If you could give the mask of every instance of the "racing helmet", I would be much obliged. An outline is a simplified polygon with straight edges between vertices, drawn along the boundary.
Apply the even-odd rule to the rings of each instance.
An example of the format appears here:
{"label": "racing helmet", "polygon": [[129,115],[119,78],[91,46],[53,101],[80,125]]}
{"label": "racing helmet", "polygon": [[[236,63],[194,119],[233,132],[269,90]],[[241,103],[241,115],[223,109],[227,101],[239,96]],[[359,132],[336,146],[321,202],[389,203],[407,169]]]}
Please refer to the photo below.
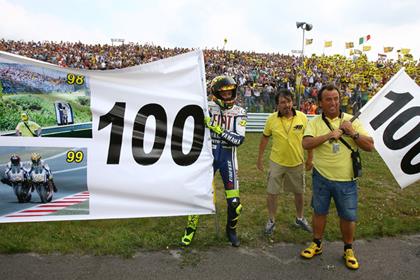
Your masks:
{"label": "racing helmet", "polygon": [[[237,93],[237,85],[235,81],[232,77],[224,75],[222,75],[214,78],[211,83],[210,87],[210,91],[213,95],[215,99],[215,101],[221,108],[228,109],[232,108],[235,102],[236,97]],[[227,98],[222,98],[222,93],[227,91],[231,91],[232,93],[231,97]]]}
{"label": "racing helmet", "polygon": [[26,114],[28,113],[22,112],[21,115],[21,120],[24,122],[28,121],[29,119],[28,115]]}
{"label": "racing helmet", "polygon": [[16,154],[12,154],[11,158],[10,159],[12,165],[18,166],[20,163],[20,157]]}
{"label": "racing helmet", "polygon": [[41,155],[38,153],[35,152],[31,154],[31,159],[32,163],[37,165],[38,164],[39,164],[41,159]]}

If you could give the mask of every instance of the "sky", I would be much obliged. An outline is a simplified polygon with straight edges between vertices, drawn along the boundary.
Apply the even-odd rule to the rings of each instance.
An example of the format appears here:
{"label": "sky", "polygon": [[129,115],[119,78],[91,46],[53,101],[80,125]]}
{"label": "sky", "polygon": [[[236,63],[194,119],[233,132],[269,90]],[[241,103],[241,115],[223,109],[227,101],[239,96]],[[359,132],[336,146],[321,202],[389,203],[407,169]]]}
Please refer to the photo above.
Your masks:
{"label": "sky", "polygon": [[[1,23],[0,28],[0,37],[7,40],[42,41],[69,41],[74,42],[111,44],[111,38],[124,39],[125,43],[132,42],[141,44],[150,43],[164,47],[210,48],[262,52],[290,54],[292,50],[301,50],[303,31],[296,27],[296,22],[301,21],[313,24],[313,29],[305,34],[305,38],[313,38],[313,43],[304,47],[305,56],[314,53],[331,55],[336,53],[348,56],[349,50],[344,49],[345,42],[354,42],[355,47],[359,49],[359,37],[371,35],[371,39],[365,45],[371,46],[372,50],[367,52],[369,59],[376,59],[378,54],[383,52],[383,47],[388,46],[394,47],[394,51],[387,56],[396,59],[396,49],[409,48],[416,59],[420,58],[420,6],[416,0],[371,0],[287,0],[222,0],[146,0],[74,0],[70,1],[54,0],[0,0]],[[333,47],[324,48],[324,41],[332,41]],[[224,47],[224,38],[228,41]]]}

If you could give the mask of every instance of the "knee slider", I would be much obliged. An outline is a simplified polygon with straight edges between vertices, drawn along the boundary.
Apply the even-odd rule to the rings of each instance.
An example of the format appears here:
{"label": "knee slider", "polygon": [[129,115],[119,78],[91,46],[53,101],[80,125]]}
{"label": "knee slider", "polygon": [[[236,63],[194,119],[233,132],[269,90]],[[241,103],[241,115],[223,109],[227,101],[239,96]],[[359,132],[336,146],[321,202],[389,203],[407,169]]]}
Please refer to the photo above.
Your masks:
{"label": "knee slider", "polygon": [[235,197],[228,200],[228,206],[231,211],[238,217],[240,215],[243,208],[242,203],[241,205],[239,197]]}
{"label": "knee slider", "polygon": [[236,208],[235,211],[239,217],[240,213],[241,214],[243,206],[241,205],[243,204],[239,204]]}

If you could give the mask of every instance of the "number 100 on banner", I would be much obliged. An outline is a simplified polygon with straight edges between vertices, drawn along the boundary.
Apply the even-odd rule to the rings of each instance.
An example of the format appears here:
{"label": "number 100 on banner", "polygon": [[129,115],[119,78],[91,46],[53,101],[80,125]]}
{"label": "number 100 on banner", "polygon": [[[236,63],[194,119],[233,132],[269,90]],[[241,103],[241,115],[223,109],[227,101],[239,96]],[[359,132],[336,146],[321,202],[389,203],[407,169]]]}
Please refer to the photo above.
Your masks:
{"label": "number 100 on banner", "polygon": [[415,182],[420,179],[420,125],[419,121],[420,113],[420,88],[402,69],[362,108],[362,112],[360,118],[363,124],[375,141],[375,147],[389,168],[399,185],[403,188]]}
{"label": "number 100 on banner", "polygon": [[[161,157],[167,140],[168,132],[168,118],[165,109],[160,104],[147,104],[140,108],[136,115],[131,133],[131,147],[133,158],[138,164],[143,166],[155,164]],[[204,116],[203,109],[196,105],[186,105],[177,114],[170,130],[172,134],[170,141],[170,149],[172,157],[175,163],[181,166],[188,166],[194,163],[198,158],[203,148],[204,134]],[[98,126],[99,130],[111,125],[109,148],[107,154],[107,164],[120,164],[121,149],[125,124],[124,120],[126,104],[125,102],[116,102],[112,108],[107,114],[100,116],[99,124]],[[188,117],[193,119],[194,125],[191,149],[186,153],[183,152],[184,127]],[[146,123],[149,118],[154,118],[155,122],[154,139],[150,153],[145,151],[145,143],[144,138],[146,131]]]}
{"label": "number 100 on banner", "polygon": [[207,110],[207,98],[205,90],[203,66],[195,53],[183,55],[125,71],[120,71],[107,75],[90,76],[92,96],[92,129],[93,137],[89,160],[88,178],[92,192],[91,200],[101,209],[101,214],[109,212],[110,205],[114,205],[124,216],[166,216],[192,214],[207,214],[213,212],[212,191],[211,183],[213,178],[212,165],[211,139],[204,125],[204,117]]}

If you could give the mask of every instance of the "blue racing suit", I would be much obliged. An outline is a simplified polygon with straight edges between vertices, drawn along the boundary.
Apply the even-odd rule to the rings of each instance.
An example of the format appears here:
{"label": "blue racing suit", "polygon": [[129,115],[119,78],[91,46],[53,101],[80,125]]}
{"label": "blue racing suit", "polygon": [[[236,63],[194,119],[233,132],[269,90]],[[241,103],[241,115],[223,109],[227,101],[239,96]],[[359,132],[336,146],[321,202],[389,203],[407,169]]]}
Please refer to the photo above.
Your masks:
{"label": "blue racing suit", "polygon": [[218,134],[211,129],[212,147],[212,151],[214,159],[213,166],[214,174],[218,169],[222,178],[227,198],[239,197],[239,187],[237,179],[237,169],[236,147],[242,144],[245,138],[245,131],[247,118],[245,109],[236,105],[229,109],[223,109],[212,100],[209,104],[209,114],[211,118],[211,126],[219,125],[223,130],[222,134]]}
{"label": "blue racing suit", "polygon": [[[236,148],[243,143],[245,136],[245,131],[247,118],[245,109],[236,105],[229,109],[223,109],[213,101],[210,101],[208,105],[210,118],[206,117],[205,120],[206,125],[210,130],[212,142],[212,153],[214,158],[213,165],[214,174],[219,170],[223,181],[226,195],[228,211],[226,230],[227,235],[233,246],[239,246],[239,242],[236,236],[236,225],[242,208],[239,197],[239,186],[237,178],[237,167]],[[190,215],[188,218],[188,224],[183,237],[181,243],[188,246],[190,244],[198,225],[199,215]]]}
{"label": "blue racing suit", "polygon": [[235,105],[229,109],[222,109],[215,101],[210,101],[208,105],[209,107],[209,114],[211,118],[210,126],[218,126],[222,129],[217,132],[211,128],[212,148],[212,152],[214,157],[213,168],[214,174],[218,169],[223,181],[226,195],[228,210],[227,225],[227,229],[235,230],[236,226],[242,206],[239,197],[239,186],[237,176],[237,147],[242,144],[245,138],[245,132],[247,119],[246,110],[239,106]]}

